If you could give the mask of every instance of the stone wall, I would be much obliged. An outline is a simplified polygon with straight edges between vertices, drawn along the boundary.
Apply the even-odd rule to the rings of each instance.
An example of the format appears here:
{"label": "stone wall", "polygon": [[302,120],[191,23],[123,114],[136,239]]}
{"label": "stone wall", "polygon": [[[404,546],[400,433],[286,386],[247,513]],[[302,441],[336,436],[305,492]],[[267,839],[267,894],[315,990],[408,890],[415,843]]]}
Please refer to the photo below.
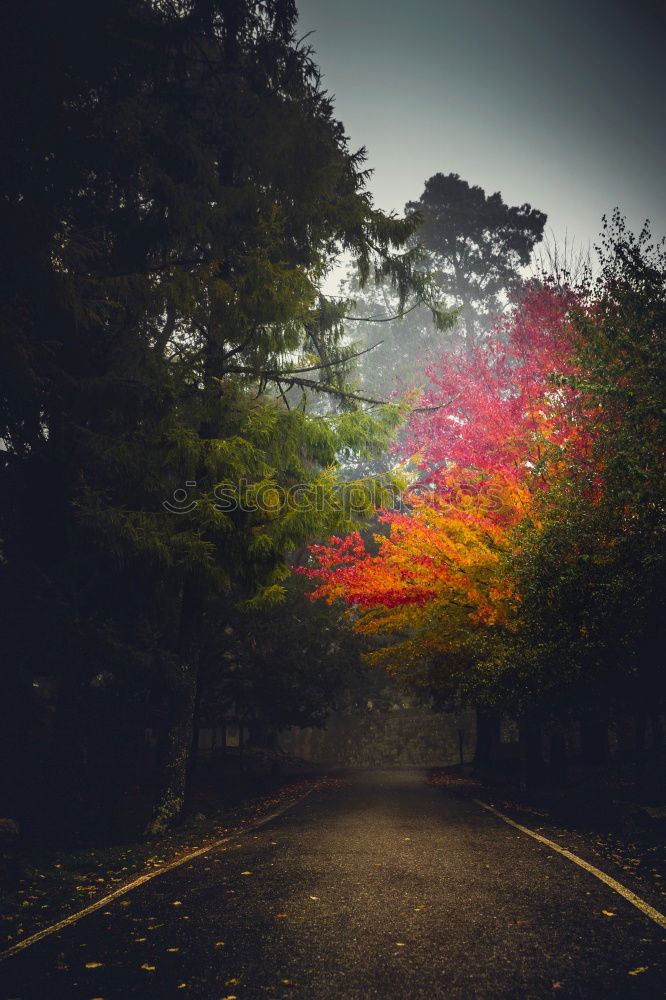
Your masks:
{"label": "stone wall", "polygon": [[288,755],[309,761],[334,766],[388,767],[413,766],[439,766],[454,765],[460,763],[460,744],[461,736],[464,763],[470,762],[474,752],[476,732],[475,712],[471,711],[456,713],[437,713],[425,707],[399,707],[392,710],[332,716],[324,729],[296,728],[280,733],[279,746]]}

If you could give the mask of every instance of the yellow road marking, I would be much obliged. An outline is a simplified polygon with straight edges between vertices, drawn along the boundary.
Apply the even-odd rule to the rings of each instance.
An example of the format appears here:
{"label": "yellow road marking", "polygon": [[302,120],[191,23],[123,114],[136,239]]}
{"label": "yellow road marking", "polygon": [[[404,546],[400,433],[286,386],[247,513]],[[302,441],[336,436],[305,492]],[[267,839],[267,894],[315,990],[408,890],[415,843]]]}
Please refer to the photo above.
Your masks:
{"label": "yellow road marking", "polygon": [[101,909],[114,900],[156,877],[208,852],[257,829],[265,825],[291,808],[312,792],[314,785],[302,795],[288,803],[283,807],[267,816],[240,832],[220,839],[175,860],[154,871],[149,872],[130,882],[79,911],[18,942],[8,949],[0,953],[1,961],[51,935],[77,922],[82,918]]}
{"label": "yellow road marking", "polygon": [[646,902],[616,880],[571,852],[537,833],[515,822],[491,806],[477,799],[473,799],[475,803],[496,816],[509,825],[524,833],[565,857],[591,874],[615,891],[661,927],[666,929],[666,916]]}

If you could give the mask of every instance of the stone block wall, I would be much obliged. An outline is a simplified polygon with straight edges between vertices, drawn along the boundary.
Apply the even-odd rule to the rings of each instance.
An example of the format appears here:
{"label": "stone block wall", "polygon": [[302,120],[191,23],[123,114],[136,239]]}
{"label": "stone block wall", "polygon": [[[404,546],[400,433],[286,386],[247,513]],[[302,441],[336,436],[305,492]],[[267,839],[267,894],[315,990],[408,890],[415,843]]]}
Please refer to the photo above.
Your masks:
{"label": "stone block wall", "polygon": [[329,766],[381,767],[438,766],[454,765],[460,763],[460,745],[461,733],[464,763],[470,762],[474,752],[476,733],[476,720],[474,711],[455,713],[437,713],[425,707],[399,708],[389,711],[337,715],[330,718],[325,729],[307,728],[296,728],[280,733],[279,746],[287,755]]}

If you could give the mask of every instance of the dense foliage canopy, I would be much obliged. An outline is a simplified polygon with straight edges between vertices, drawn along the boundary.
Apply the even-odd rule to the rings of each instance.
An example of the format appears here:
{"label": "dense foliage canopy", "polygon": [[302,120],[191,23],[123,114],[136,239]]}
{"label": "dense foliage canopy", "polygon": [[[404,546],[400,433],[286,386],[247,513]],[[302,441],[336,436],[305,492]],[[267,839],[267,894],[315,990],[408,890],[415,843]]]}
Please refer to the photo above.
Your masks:
{"label": "dense foliage canopy", "polygon": [[[90,741],[87,705],[92,697],[128,707],[109,738],[122,744],[126,729],[140,730],[147,700],[160,702],[168,722],[162,754],[164,786],[155,817],[159,826],[181,809],[207,603],[223,592],[232,602],[280,600],[292,552],[305,541],[349,524],[381,500],[381,483],[359,484],[352,506],[338,492],[333,467],[344,447],[362,455],[384,445],[400,414],[396,405],[361,413],[364,398],[344,384],[350,354],[336,308],[319,295],[320,283],[340,251],[355,259],[361,280],[388,280],[400,300],[425,290],[414,249],[406,248],[416,220],[392,218],[374,209],[365,187],[364,154],[351,152],[307,47],[295,40],[296,9],[291,0],[190,2],[31,0],[2,14],[5,91],[14,95],[2,116],[2,330],[0,428],[5,485],[0,516],[3,643],[13,663],[3,733],[10,745],[18,739],[37,674],[57,678],[59,732],[52,737],[63,776],[86,772]],[[288,490],[299,487],[312,502],[290,503]],[[310,399],[319,394],[330,401],[317,416]]]}
{"label": "dense foliage canopy", "polygon": [[428,408],[412,416],[406,437],[399,444],[419,471],[415,488],[403,498],[404,509],[382,515],[391,533],[377,537],[378,551],[369,551],[357,534],[311,549],[317,565],[306,572],[320,583],[314,595],[343,600],[355,608],[355,629],[384,635],[382,648],[372,656],[408,681],[504,707],[513,713],[608,710],[613,704],[643,706],[663,700],[663,680],[658,664],[663,653],[664,447],[664,255],[645,231],[634,239],[617,213],[606,228],[598,280],[573,290],[550,282],[528,284],[488,341],[471,352],[447,353],[429,366]]}

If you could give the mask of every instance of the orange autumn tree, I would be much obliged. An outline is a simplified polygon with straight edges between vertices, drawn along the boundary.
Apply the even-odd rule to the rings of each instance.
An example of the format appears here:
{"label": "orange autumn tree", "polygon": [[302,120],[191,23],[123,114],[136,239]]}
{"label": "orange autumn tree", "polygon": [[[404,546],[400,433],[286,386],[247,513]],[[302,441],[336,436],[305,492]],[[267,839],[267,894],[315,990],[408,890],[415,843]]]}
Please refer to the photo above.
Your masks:
{"label": "orange autumn tree", "polygon": [[358,532],[343,539],[333,538],[329,544],[310,547],[318,567],[298,570],[320,583],[312,595],[332,602],[339,598],[358,609],[353,626],[359,634],[383,639],[381,646],[366,656],[368,660],[414,683],[424,682],[432,664],[445,662],[454,673],[468,665],[477,632],[495,626],[505,626],[511,618],[516,592],[502,572],[502,556],[506,553],[510,528],[525,512],[530,500],[528,489],[500,474],[490,476],[452,467],[436,493],[425,496],[410,491],[403,511],[383,512],[378,521],[390,526],[390,535],[374,534],[377,553],[369,552]]}
{"label": "orange autumn tree", "polygon": [[367,658],[412,683],[429,682],[434,666],[439,685],[450,686],[479,658],[480,637],[485,644],[515,627],[519,597],[508,570],[513,528],[528,515],[534,520],[535,498],[549,487],[544,472],[546,455],[550,457],[549,474],[558,467],[552,456],[569,448],[583,452],[589,447],[579,411],[569,339],[568,314],[576,299],[571,293],[537,284],[528,288],[485,344],[468,353],[447,354],[426,370],[434,387],[424,398],[427,409],[414,415],[396,452],[411,455],[420,479],[404,496],[401,510],[380,512],[379,522],[389,527],[388,535],[373,535],[376,551],[370,551],[358,533],[310,548],[317,566],[298,570],[319,583],[312,598],[341,599],[352,608],[355,631],[379,639],[381,644]]}

